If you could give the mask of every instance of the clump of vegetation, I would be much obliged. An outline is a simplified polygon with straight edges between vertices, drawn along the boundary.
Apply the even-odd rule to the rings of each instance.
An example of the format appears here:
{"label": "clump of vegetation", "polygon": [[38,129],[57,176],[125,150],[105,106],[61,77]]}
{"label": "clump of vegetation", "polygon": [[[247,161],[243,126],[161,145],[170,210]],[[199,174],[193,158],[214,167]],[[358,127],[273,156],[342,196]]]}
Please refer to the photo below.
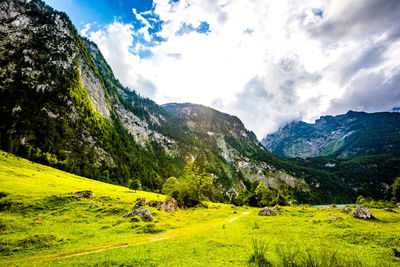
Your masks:
{"label": "clump of vegetation", "polygon": [[37,235],[32,235],[22,239],[13,242],[9,241],[0,241],[0,255],[10,255],[14,253],[14,252],[30,250],[35,250],[44,248],[48,248],[54,246],[58,242],[63,240],[58,240],[54,234],[35,234]]}
{"label": "clump of vegetation", "polygon": [[287,267],[300,267],[304,266],[327,267],[352,266],[364,266],[358,258],[352,257],[345,258],[343,257],[339,257],[336,251],[329,251],[323,250],[319,251],[309,248],[303,251],[298,248],[294,248],[294,246],[277,246],[276,251],[281,265]]}
{"label": "clump of vegetation", "polygon": [[383,200],[375,200],[371,198],[364,198],[361,194],[357,199],[356,203],[360,205],[362,205],[369,208],[374,208],[381,209],[389,207],[393,207],[396,205],[392,202]]}
{"label": "clump of vegetation", "polygon": [[142,227],[137,230],[137,233],[149,233],[153,234],[156,233],[163,232],[166,230],[157,226],[155,225],[157,224],[149,223],[151,224],[146,224],[146,225]]}
{"label": "clump of vegetation", "polygon": [[163,192],[168,195],[176,199],[180,207],[193,207],[201,203],[201,201],[211,197],[212,193],[213,185],[213,177],[205,173],[196,163],[192,161],[188,161],[183,171],[183,174],[179,178],[171,177],[167,179],[163,187]]}
{"label": "clump of vegetation", "polygon": [[250,266],[257,266],[261,267],[272,266],[271,262],[266,258],[267,245],[265,241],[257,239],[253,239],[253,250],[248,262]]}

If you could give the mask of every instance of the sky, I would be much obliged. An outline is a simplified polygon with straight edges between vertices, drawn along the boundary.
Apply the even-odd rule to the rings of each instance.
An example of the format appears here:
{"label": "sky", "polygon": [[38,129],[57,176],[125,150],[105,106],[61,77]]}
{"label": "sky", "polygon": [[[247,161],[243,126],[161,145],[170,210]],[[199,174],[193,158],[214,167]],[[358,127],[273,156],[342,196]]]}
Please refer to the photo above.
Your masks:
{"label": "sky", "polygon": [[348,110],[372,112],[389,111],[400,105],[400,0],[280,0],[115,0],[44,0],[47,4],[68,14],[82,36],[86,36],[97,44],[119,80],[125,85],[160,104],[172,102],[188,102],[206,105],[239,117],[247,128],[255,132],[260,139],[292,120],[311,122],[323,115],[345,114]]}

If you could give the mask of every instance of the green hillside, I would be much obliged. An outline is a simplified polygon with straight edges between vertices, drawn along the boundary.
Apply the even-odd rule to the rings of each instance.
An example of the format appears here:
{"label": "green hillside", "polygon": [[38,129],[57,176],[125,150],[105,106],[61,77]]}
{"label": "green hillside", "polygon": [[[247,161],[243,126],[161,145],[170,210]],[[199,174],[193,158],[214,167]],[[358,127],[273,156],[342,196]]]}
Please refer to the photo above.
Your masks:
{"label": "green hillside", "polygon": [[[246,207],[232,208],[228,205],[208,202],[205,206],[168,213],[148,206],[154,218],[152,222],[138,221],[122,217],[132,210],[138,197],[144,197],[148,200],[163,200],[166,196],[142,191],[135,192],[124,187],[108,184],[74,175],[1,152],[0,157],[0,265],[71,266],[200,266],[211,264],[215,266],[233,266],[254,265],[254,259],[261,254],[265,261],[275,266],[288,266],[284,263],[292,258],[302,267],[306,262],[323,263],[329,260],[338,266],[397,266],[400,262],[393,249],[400,250],[400,210],[394,213],[375,209],[371,209],[377,220],[368,221],[358,220],[336,208],[282,207],[279,215],[269,217],[257,216],[258,209]],[[91,199],[81,198],[68,193],[90,189],[94,193]],[[255,243],[258,247],[266,245],[265,250],[255,249]],[[332,215],[337,215],[338,220],[328,219]]]}

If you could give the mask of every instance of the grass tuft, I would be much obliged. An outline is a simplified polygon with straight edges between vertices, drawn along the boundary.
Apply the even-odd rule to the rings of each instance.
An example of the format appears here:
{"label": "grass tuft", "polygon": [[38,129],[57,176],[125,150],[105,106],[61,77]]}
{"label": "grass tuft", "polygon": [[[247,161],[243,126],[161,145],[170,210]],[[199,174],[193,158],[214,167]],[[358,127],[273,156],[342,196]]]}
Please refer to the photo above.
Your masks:
{"label": "grass tuft", "polygon": [[261,267],[272,266],[271,262],[266,258],[267,246],[266,242],[263,240],[253,238],[253,250],[248,262],[250,266],[257,266]]}

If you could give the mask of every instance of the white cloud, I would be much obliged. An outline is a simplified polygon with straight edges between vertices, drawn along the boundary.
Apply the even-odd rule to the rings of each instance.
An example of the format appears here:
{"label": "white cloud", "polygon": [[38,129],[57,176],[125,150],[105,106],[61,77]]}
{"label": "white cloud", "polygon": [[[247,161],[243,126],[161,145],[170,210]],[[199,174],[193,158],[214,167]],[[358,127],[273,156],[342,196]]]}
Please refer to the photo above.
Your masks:
{"label": "white cloud", "polygon": [[[132,11],[143,26],[135,29],[133,25],[116,21],[99,31],[85,32],[98,45],[119,79],[126,85],[153,99],[160,104],[172,101],[198,103],[211,106],[225,112],[236,115],[260,138],[291,120],[298,119],[312,121],[325,112],[343,112],[356,106],[367,106],[359,103],[364,89],[370,98],[380,85],[390,89],[400,89],[388,79],[396,80],[400,73],[399,52],[399,26],[393,22],[400,11],[398,0],[388,0],[380,6],[381,1],[376,0],[356,1],[322,1],[316,0],[300,1],[182,0],[178,2],[167,0],[154,0],[154,11],[142,13]],[[156,34],[166,41],[155,42],[149,32],[155,19],[147,15],[155,15],[162,22],[161,31]],[[395,103],[389,89],[380,95],[380,100],[391,99],[389,104],[382,104],[382,110]],[[209,23],[209,33],[200,33],[195,30],[204,22]],[[375,87],[366,87],[362,80],[367,78]],[[154,43],[150,46],[133,40],[144,40]],[[346,95],[359,98],[354,102],[346,100]],[[149,53],[147,57],[138,56],[145,50]],[[191,26],[190,30],[181,31],[184,26]]]}

